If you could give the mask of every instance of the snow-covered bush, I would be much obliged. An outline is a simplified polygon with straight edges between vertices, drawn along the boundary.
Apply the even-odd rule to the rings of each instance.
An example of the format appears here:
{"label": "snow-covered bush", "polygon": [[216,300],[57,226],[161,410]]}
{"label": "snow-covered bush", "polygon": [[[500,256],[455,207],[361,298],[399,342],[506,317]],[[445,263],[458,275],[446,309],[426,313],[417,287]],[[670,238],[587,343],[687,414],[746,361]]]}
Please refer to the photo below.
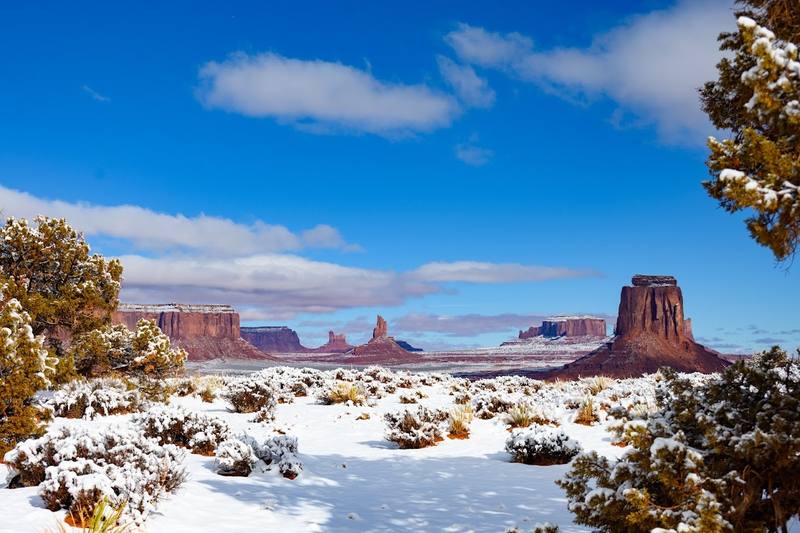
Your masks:
{"label": "snow-covered bush", "polygon": [[218,474],[228,476],[249,476],[255,463],[257,458],[253,450],[249,444],[237,438],[229,438],[222,442],[217,448],[215,456],[215,466]]}
{"label": "snow-covered bush", "polygon": [[576,413],[574,420],[575,423],[585,425],[592,425],[599,420],[597,412],[594,405],[594,402],[591,396],[586,396],[580,404]]}
{"label": "snow-covered bush", "polygon": [[84,427],[64,427],[42,437],[25,441],[6,454],[5,461],[9,469],[9,487],[39,485],[39,492],[47,507],[52,510],[63,508],[91,515],[95,506],[105,497],[116,507],[126,502],[125,513],[140,524],[167,493],[174,492],[186,478],[183,463],[185,453],[172,445],[161,445],[157,440],[146,437],[134,428],[111,427],[100,429]]}
{"label": "snow-covered bush", "polygon": [[387,424],[387,431],[386,436],[387,440],[397,443],[400,448],[407,449],[421,448],[434,445],[442,439],[441,423],[450,416],[445,412],[434,410],[419,405],[415,411],[406,410],[399,412],[385,414],[384,419]]}
{"label": "snow-covered bush", "polygon": [[411,393],[403,393],[399,395],[399,402],[402,404],[417,404],[418,400],[417,396]]}
{"label": "snow-covered bush", "polygon": [[625,439],[632,447],[617,461],[611,461],[593,452],[576,457],[568,474],[559,483],[566,491],[576,522],[606,531],[630,532],[659,529],[691,532],[787,530],[787,522],[800,514],[800,389],[800,362],[776,347],[746,362],[737,362],[718,376],[699,381],[667,370],[657,390],[659,409],[645,420],[630,420],[625,429]]}
{"label": "snow-covered bush", "polygon": [[48,353],[43,347],[44,338],[33,336],[30,316],[23,311],[18,301],[14,299],[3,302],[2,286],[0,286],[0,454],[4,453],[20,441],[43,433],[46,413],[35,404],[34,397],[37,391],[49,385],[47,374],[52,374],[54,361],[48,358]]}
{"label": "snow-covered bush", "polygon": [[581,445],[565,434],[564,430],[536,425],[523,429],[514,429],[506,442],[506,449],[513,457],[513,461],[533,465],[546,465],[563,464],[568,462],[581,451]]}
{"label": "snow-covered bush", "polygon": [[141,428],[145,436],[155,438],[163,444],[172,444],[189,449],[194,453],[208,456],[213,455],[218,445],[229,437],[230,430],[227,424],[222,420],[202,414],[195,413],[180,407],[153,404],[147,412],[134,415],[131,420],[132,424]]}
{"label": "snow-covered bush", "polygon": [[102,416],[129,413],[137,410],[141,402],[138,392],[131,389],[125,381],[113,378],[100,378],[91,381],[76,380],[64,385],[54,392],[53,397],[46,403],[53,411],[54,415],[59,417],[92,419],[98,415]]}
{"label": "snow-covered bush", "polygon": [[229,402],[235,412],[242,413],[252,413],[262,411],[266,413],[273,413],[277,403],[275,389],[270,381],[261,376],[255,374],[246,378],[234,381],[228,384],[220,395]]}
{"label": "snow-covered bush", "polygon": [[[505,413],[517,403],[505,393],[489,392],[480,392],[472,398],[471,402],[476,416],[482,419],[489,419],[493,418],[498,414]],[[483,387],[494,387],[493,382],[490,386],[487,382]]]}
{"label": "snow-covered bush", "polygon": [[357,385],[341,381],[321,393],[318,400],[323,404],[328,405],[340,403],[347,403],[360,406],[366,404],[366,397],[362,388]]}
{"label": "snow-covered bush", "polygon": [[263,462],[267,469],[276,469],[284,477],[288,479],[295,479],[302,471],[303,467],[298,455],[298,438],[286,435],[273,436],[264,441],[261,441],[250,435],[243,435],[240,438],[253,452],[256,457]]}

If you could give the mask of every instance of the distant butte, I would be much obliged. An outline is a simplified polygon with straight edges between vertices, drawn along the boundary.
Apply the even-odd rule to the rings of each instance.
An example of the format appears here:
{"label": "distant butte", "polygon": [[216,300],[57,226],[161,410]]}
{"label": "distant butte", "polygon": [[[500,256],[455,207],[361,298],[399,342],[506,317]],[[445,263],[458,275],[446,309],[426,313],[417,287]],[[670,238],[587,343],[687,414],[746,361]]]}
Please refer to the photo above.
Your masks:
{"label": "distant butte", "polygon": [[729,364],[716,353],[695,342],[691,330],[691,321],[685,318],[682,292],[674,277],[635,275],[632,280],[632,286],[622,287],[615,336],[611,341],[598,349],[562,367],[546,373],[547,377],[568,379],[596,375],[605,375],[613,377],[634,377],[646,373],[652,373],[665,366],[684,372],[712,372],[721,370]]}
{"label": "distant butte", "polygon": [[526,339],[540,336],[552,338],[559,337],[570,337],[587,336],[606,337],[606,324],[604,319],[600,318],[587,316],[573,317],[554,317],[544,320],[540,326],[533,326],[523,331],[519,331],[518,339]]}
{"label": "distant butte", "polygon": [[394,338],[388,335],[388,327],[387,323],[383,317],[379,315],[376,321],[376,326],[373,330],[373,335],[371,340],[365,344],[357,346],[345,354],[348,362],[355,364],[365,363],[366,364],[388,364],[393,363],[416,362],[420,361],[420,356],[410,352],[405,349],[396,342]]}

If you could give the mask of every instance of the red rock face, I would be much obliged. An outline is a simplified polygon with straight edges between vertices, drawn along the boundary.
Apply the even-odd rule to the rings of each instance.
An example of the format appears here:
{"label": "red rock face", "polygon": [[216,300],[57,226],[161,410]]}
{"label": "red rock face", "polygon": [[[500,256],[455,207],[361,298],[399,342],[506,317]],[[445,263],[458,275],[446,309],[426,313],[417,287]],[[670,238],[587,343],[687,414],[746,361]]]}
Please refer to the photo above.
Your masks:
{"label": "red rock face", "polygon": [[124,325],[130,329],[134,329],[141,318],[153,320],[170,339],[173,343],[186,349],[191,361],[206,360],[221,357],[253,359],[273,359],[240,337],[240,316],[228,305],[196,305],[176,304],[148,305],[126,304],[122,303],[112,315],[112,322]]}
{"label": "red rock face", "polygon": [[633,377],[653,372],[664,366],[671,367],[683,372],[712,372],[721,370],[729,364],[714,352],[695,342],[691,332],[691,322],[684,318],[683,295],[674,278],[663,276],[634,276],[634,286],[623,286],[614,339],[599,349],[561,368],[547,373],[547,377],[555,377],[571,379],[599,374],[615,377]]}
{"label": "red rock face", "polygon": [[378,315],[377,320],[376,326],[373,330],[373,334],[372,339],[375,340],[380,338],[384,338],[388,336],[388,326],[385,320],[382,316]]}
{"label": "red rock face", "polygon": [[241,327],[241,337],[248,342],[257,348],[265,352],[272,353],[303,353],[309,350],[300,343],[299,337],[295,331],[285,326],[262,326],[258,327]]}
{"label": "red rock face", "polygon": [[332,331],[329,331],[328,336],[329,338],[327,343],[317,348],[308,350],[311,352],[318,353],[343,353],[350,350],[354,347],[347,342],[345,334],[337,334]]}
{"label": "red rock face", "polygon": [[555,318],[546,320],[539,326],[532,326],[527,330],[519,332],[519,339],[533,338],[538,336],[553,337],[597,336],[606,337],[606,325],[604,319],[592,317],[557,317]]}

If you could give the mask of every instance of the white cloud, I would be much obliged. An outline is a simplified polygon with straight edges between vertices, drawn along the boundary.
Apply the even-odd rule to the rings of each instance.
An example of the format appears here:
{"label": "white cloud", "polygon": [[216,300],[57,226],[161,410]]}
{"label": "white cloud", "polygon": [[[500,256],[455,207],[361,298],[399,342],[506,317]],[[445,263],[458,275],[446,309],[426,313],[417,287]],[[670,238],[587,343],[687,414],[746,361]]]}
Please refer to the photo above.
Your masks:
{"label": "white cloud", "polygon": [[440,55],[436,57],[440,72],[445,81],[451,86],[462,101],[466,104],[473,107],[486,108],[490,107],[494,104],[495,98],[495,93],[489,86],[487,80],[477,75],[474,69],[468,65],[460,65],[448,58]]}
{"label": "white cloud", "polygon": [[129,241],[138,247],[155,249],[162,251],[174,249],[194,251],[209,254],[249,254],[300,249],[304,247],[354,249],[358,247],[346,243],[337,230],[329,225],[319,225],[298,234],[281,225],[273,225],[260,221],[249,224],[241,224],[225,218],[202,215],[191,217],[160,213],[141,207],[130,205],[106,206],[41,199],[27,193],[0,186],[0,209],[4,215],[30,219],[41,214],[49,216],[66,218],[74,227],[88,235],[106,236]]}
{"label": "white cloud", "polygon": [[457,337],[472,337],[487,333],[499,333],[528,328],[533,325],[539,325],[548,315],[525,315],[510,313],[495,315],[469,314],[459,315],[442,315],[411,313],[391,320],[391,326],[399,332],[414,334],[419,334],[431,332]]}
{"label": "white cloud", "polygon": [[607,96],[645,121],[655,122],[664,137],[674,140],[687,134],[696,139],[712,129],[699,107],[697,89],[705,82],[716,77],[715,65],[721,57],[716,38],[720,31],[733,29],[735,24],[730,0],[683,0],[671,8],[631,18],[623,24],[594,37],[592,45],[586,48],[558,48],[547,50],[536,50],[531,40],[517,33],[500,34],[463,24],[446,36],[446,41],[463,61],[486,67],[504,70],[516,78],[535,83],[563,95]]}
{"label": "white cloud", "polygon": [[456,158],[469,165],[474,166],[482,166],[489,162],[493,154],[492,150],[478,146],[471,142],[469,143],[461,143],[456,146],[454,151]]}
{"label": "white cloud", "polygon": [[502,283],[534,282],[555,279],[593,276],[595,273],[556,267],[534,266],[511,263],[494,263],[471,261],[457,261],[455,262],[431,262],[423,265],[408,274],[410,278],[418,280],[428,282]]}
{"label": "white cloud", "polygon": [[85,92],[93,99],[100,102],[110,102],[110,98],[107,97],[99,93],[87,85],[82,85],[81,89]]}
{"label": "white cloud", "polygon": [[201,87],[198,92],[199,99],[207,108],[216,108],[253,117],[271,117],[298,125],[312,131],[323,131],[339,128],[386,135],[392,135],[431,131],[448,125],[459,112],[458,106],[452,97],[438,92],[422,84],[413,85],[384,82],[373,77],[371,73],[344,64],[317,60],[304,60],[288,58],[272,53],[253,55],[239,53],[222,62],[208,62],[200,70]]}

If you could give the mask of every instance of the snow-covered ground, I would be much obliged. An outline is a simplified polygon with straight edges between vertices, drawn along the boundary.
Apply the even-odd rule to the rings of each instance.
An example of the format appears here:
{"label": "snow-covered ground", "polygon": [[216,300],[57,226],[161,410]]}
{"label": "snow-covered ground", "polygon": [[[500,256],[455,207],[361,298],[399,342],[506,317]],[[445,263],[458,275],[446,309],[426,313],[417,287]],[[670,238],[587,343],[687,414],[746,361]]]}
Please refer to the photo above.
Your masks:
{"label": "snow-covered ground", "polygon": [[[313,393],[278,405],[274,422],[253,423],[253,414],[234,414],[222,398],[206,404],[196,396],[172,397],[172,404],[225,420],[233,430],[264,438],[281,433],[298,437],[303,471],[295,480],[284,479],[276,472],[254,472],[248,477],[226,477],[215,473],[214,458],[188,453],[186,460],[188,479],[176,492],[163,501],[145,523],[145,530],[153,532],[206,531],[258,532],[272,531],[503,531],[514,526],[530,531],[535,523],[548,521],[559,525],[562,532],[589,531],[573,524],[562,490],[554,483],[566,470],[568,465],[536,466],[513,463],[504,448],[509,434],[502,414],[488,420],[474,418],[468,440],[445,439],[436,446],[420,449],[401,449],[385,439],[384,413],[417,406],[400,404],[400,396],[419,390],[424,396],[418,403],[432,408],[449,409],[454,407],[453,381],[448,377],[441,382],[398,389],[361,407],[343,404],[321,405]],[[534,394],[514,385],[514,378],[496,382],[498,391],[486,393],[515,401],[530,400],[560,422],[561,428],[583,446],[609,456],[618,456],[623,450],[612,445],[605,421],[589,427],[573,423],[576,402],[586,396],[588,383],[548,384]],[[66,512],[45,510],[36,487],[0,489],[0,532],[54,531]],[[619,381],[596,396],[597,406],[621,396],[628,403],[649,402],[652,398],[652,378]],[[93,421],[57,418],[51,425],[51,431],[61,426],[129,424],[131,415],[97,416]],[[473,400],[483,392],[467,384]],[[333,372],[322,372],[327,382],[333,383]],[[0,485],[8,469],[0,464]]]}

